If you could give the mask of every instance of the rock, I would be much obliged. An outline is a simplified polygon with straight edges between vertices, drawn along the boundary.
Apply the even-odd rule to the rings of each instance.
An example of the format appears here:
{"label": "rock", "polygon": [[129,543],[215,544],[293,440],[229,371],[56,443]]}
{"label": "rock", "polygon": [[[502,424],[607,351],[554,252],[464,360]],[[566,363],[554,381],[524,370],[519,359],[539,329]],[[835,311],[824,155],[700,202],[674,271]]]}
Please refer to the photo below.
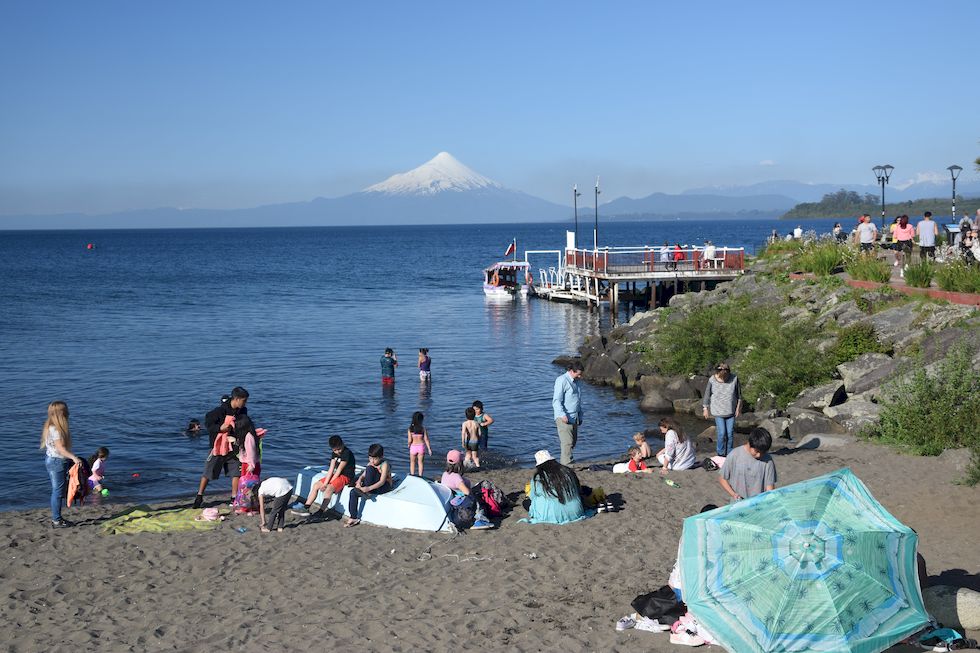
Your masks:
{"label": "rock", "polygon": [[822,433],[811,433],[801,438],[795,445],[795,449],[834,449],[846,447],[854,443],[855,439],[845,435]]}
{"label": "rock", "polygon": [[696,415],[702,414],[702,405],[700,399],[679,399],[672,402],[673,408],[675,412]]}
{"label": "rock", "polygon": [[646,394],[651,391],[655,390],[659,392],[663,390],[670,381],[669,377],[654,373],[649,373],[641,376],[637,383],[639,390],[642,394]]}
{"label": "rock", "polygon": [[707,448],[707,445],[715,445],[717,436],[715,426],[709,426],[696,436],[695,441],[696,447],[700,449]]}
{"label": "rock", "polygon": [[617,366],[621,366],[628,358],[630,353],[629,349],[625,345],[619,344],[610,344],[606,351],[607,354]]}
{"label": "rock", "polygon": [[909,305],[900,305],[880,312],[870,316],[868,320],[874,329],[880,341],[884,344],[890,344],[897,345],[916,338],[914,326],[916,315]]}
{"label": "rock", "polygon": [[858,307],[854,300],[850,300],[842,303],[837,303],[828,307],[819,314],[816,322],[818,326],[822,327],[832,321],[837,322],[840,316],[850,313],[856,313],[856,319],[862,319],[866,316]]}
{"label": "rock", "polygon": [[594,383],[609,385],[616,387],[625,387],[625,380],[619,366],[615,362],[612,358],[603,352],[601,355],[589,358],[585,365],[584,375],[587,380]]}
{"label": "rock", "polygon": [[940,304],[922,304],[919,308],[918,323],[928,331],[936,333],[949,329],[972,315],[975,310],[973,306],[945,303]]}
{"label": "rock", "polygon": [[736,432],[748,433],[753,429],[761,425],[766,418],[764,413],[750,412],[748,413],[744,413],[737,417],[735,423],[735,428]]}
{"label": "rock", "polygon": [[899,373],[910,364],[910,359],[903,357],[896,357],[881,365],[870,369],[867,373],[853,381],[847,390],[851,395],[871,393],[872,398],[878,398],[882,386],[894,380]]}
{"label": "rock", "polygon": [[921,349],[923,360],[926,364],[931,363],[944,357],[951,348],[962,342],[968,349],[980,353],[980,329],[975,326],[971,329],[951,328],[926,337],[921,344]]}
{"label": "rock", "polygon": [[639,403],[639,408],[642,412],[653,413],[669,413],[674,412],[674,407],[672,402],[668,399],[658,390],[650,388],[649,392],[644,393]]}
{"label": "rock", "polygon": [[947,585],[935,585],[923,589],[922,593],[925,606],[929,613],[941,623],[949,627],[955,627],[967,630],[980,630],[980,592],[965,588],[959,588]]}
{"label": "rock", "polygon": [[835,316],[835,321],[839,327],[843,328],[857,323],[866,320],[867,316],[855,306],[853,306]]}
{"label": "rock", "polygon": [[632,351],[626,361],[621,365],[621,369],[625,377],[627,385],[631,388],[637,388],[640,380],[645,376],[653,372],[652,366],[644,359],[643,355]]}
{"label": "rock", "polygon": [[845,391],[845,384],[841,381],[834,381],[829,383],[811,388],[802,391],[794,401],[790,403],[790,406],[803,409],[812,410],[822,410],[829,406],[834,406],[842,403],[847,400],[847,394]]}
{"label": "rock", "polygon": [[824,414],[840,424],[850,432],[856,433],[865,427],[879,423],[881,407],[877,404],[866,401],[851,400],[836,406],[829,406],[823,409]]}
{"label": "rock", "polygon": [[573,362],[579,362],[581,361],[580,357],[576,356],[559,356],[552,361],[552,364],[559,366],[567,370],[569,365]]}
{"label": "rock", "polygon": [[892,360],[888,355],[876,353],[865,353],[854,360],[837,366],[837,370],[843,381],[847,392],[853,392],[852,386],[859,379],[879,367],[888,363]]}
{"label": "rock", "polygon": [[774,439],[782,438],[787,439],[790,437],[789,430],[790,419],[783,417],[774,417],[763,420],[759,426],[767,430]]}
{"label": "rock", "polygon": [[966,448],[958,448],[954,449],[946,449],[938,456],[938,460],[946,462],[959,474],[965,474],[970,465],[972,458],[972,454],[970,450]]}
{"label": "rock", "polygon": [[668,382],[664,388],[664,394],[669,400],[682,399],[699,399],[701,395],[698,391],[691,383],[687,377],[673,377]]}
{"label": "rock", "polygon": [[839,433],[843,431],[842,427],[836,422],[819,412],[795,408],[789,408],[787,412],[790,422],[788,429],[792,439],[799,440],[805,436],[814,433]]}
{"label": "rock", "polygon": [[806,308],[795,306],[788,306],[780,311],[779,315],[784,324],[790,324],[797,321],[805,321],[809,319],[810,313]]}

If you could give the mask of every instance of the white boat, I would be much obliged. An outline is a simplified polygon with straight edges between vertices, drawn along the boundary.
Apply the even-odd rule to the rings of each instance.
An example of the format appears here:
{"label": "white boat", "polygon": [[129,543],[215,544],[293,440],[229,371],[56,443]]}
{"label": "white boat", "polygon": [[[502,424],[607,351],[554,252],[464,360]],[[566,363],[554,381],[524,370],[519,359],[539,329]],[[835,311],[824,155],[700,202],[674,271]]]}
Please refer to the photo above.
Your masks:
{"label": "white boat", "polygon": [[[454,528],[448,516],[447,507],[453,493],[444,486],[416,476],[408,476],[399,480],[398,475],[392,475],[395,486],[390,492],[373,496],[363,503],[361,522],[392,528],[436,532],[451,532]],[[326,475],[327,467],[319,466],[306,466],[298,473],[294,491],[301,499],[307,496],[314,482]],[[326,507],[342,515],[346,515],[352,486],[346,486],[339,494],[335,493]],[[360,466],[355,468],[355,475],[360,475],[364,468]],[[315,503],[322,501],[322,493],[318,493]]]}
{"label": "white boat", "polygon": [[483,287],[485,295],[492,297],[507,298],[512,299],[518,296],[526,297],[533,292],[530,264],[525,261],[499,261],[484,269]]}

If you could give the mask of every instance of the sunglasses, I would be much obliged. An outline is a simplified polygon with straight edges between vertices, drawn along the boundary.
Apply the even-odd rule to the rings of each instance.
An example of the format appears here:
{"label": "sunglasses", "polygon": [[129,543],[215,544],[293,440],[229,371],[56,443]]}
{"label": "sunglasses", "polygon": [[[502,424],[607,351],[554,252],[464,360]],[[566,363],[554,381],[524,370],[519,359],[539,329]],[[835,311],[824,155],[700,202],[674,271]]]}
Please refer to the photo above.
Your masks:
{"label": "sunglasses", "polygon": [[718,367],[717,366],[716,371],[730,371],[730,368],[728,367]]}

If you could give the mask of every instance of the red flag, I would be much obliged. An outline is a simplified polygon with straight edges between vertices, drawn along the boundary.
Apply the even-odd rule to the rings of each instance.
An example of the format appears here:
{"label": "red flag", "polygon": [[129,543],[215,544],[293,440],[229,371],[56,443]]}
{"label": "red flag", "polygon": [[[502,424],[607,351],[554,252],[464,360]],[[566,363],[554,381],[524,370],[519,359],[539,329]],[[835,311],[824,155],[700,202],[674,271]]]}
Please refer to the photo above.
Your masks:
{"label": "red flag", "polygon": [[503,256],[505,257],[510,255],[516,251],[516,241],[512,241],[508,246]]}

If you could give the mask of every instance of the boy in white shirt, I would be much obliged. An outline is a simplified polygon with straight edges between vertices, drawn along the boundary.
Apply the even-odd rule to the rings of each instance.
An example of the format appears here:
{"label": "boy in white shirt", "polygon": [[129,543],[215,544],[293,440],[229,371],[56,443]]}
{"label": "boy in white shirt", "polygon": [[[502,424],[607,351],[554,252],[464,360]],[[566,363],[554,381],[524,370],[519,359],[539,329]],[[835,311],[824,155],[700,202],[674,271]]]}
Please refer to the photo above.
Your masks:
{"label": "boy in white shirt", "polygon": [[[278,524],[278,532],[283,532],[285,513],[292,495],[293,486],[287,479],[280,477],[271,477],[262,482],[258,488],[259,508],[261,527],[261,532],[268,533]],[[265,501],[267,497],[273,500],[266,518]]]}

